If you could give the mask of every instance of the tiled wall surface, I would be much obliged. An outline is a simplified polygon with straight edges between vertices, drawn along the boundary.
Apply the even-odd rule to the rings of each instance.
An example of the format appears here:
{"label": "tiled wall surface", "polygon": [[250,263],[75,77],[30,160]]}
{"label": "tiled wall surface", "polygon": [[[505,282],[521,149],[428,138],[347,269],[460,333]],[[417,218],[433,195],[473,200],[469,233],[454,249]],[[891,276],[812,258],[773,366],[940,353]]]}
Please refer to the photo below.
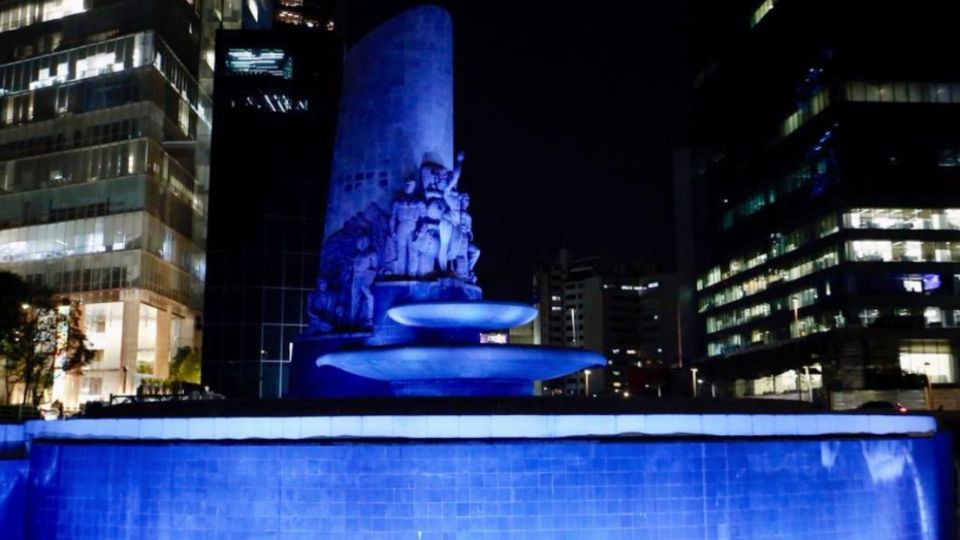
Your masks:
{"label": "tiled wall surface", "polygon": [[646,539],[938,539],[941,505],[949,508],[940,492],[950,475],[938,479],[938,439],[778,440],[683,442],[573,440],[404,442],[266,442],[261,443],[159,442],[115,443],[35,441],[31,448],[25,539],[191,538],[216,539],[500,539],[509,538]]}
{"label": "tiled wall surface", "polygon": [[26,460],[6,459],[0,459],[0,538],[9,539],[18,539],[23,537],[23,529],[25,513],[25,499],[28,470],[28,464]]}

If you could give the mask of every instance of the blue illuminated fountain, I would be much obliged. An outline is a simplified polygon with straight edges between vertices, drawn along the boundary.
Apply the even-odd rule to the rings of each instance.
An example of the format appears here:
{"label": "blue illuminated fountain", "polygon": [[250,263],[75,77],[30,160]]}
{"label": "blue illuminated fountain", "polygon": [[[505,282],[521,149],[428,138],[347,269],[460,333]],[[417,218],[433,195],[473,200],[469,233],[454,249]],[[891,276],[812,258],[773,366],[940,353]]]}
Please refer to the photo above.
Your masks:
{"label": "blue illuminated fountain", "polygon": [[[0,425],[0,538],[13,540],[262,538],[356,540],[476,538],[537,539],[670,538],[680,540],[782,539],[829,540],[846,538],[942,540],[955,537],[952,441],[931,416],[851,413],[778,412],[772,403],[675,403],[629,399],[329,399],[137,403],[89,410],[86,418]],[[303,396],[497,396],[530,394],[532,382],[604,363],[598,354],[571,349],[481,345],[480,332],[528,323],[536,314],[529,306],[483,301],[473,271],[479,252],[473,240],[466,196],[458,191],[461,159],[452,160],[452,86],[449,18],[441,8],[419,7],[388,21],[349,51],[321,269],[309,304],[310,329],[296,341],[291,393]]]}
{"label": "blue illuminated fountain", "polygon": [[526,305],[483,301],[474,270],[480,254],[473,235],[469,195],[461,190],[462,152],[453,157],[453,108],[452,38],[449,17],[442,9],[427,7],[406,12],[379,27],[349,50],[345,64],[344,86],[328,200],[325,237],[317,285],[308,302],[309,330],[296,341],[289,395],[309,397],[342,396],[495,396],[532,394],[535,380],[550,379],[606,363],[601,354],[575,349],[480,344],[480,331],[503,330],[531,322],[537,311]]}

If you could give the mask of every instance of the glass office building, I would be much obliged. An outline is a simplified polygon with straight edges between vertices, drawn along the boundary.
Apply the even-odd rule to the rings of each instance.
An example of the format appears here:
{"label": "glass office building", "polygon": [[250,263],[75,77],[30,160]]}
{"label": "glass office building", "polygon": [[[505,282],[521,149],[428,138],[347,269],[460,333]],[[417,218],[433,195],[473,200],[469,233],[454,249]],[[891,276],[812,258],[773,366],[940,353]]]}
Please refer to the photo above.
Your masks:
{"label": "glass office building", "polygon": [[561,250],[555,258],[541,265],[533,276],[539,315],[534,323],[533,342],[537,344],[593,350],[607,357],[607,368],[585,370],[570,374],[562,378],[543,382],[539,392],[550,395],[642,395],[651,388],[644,386],[642,373],[674,366],[678,354],[676,336],[676,276],[669,274],[657,273],[655,266],[597,257],[575,259],[568,250]]}
{"label": "glass office building", "polygon": [[[702,57],[704,68],[696,78],[697,141],[706,151],[698,181],[709,199],[705,213],[701,271],[696,283],[706,368],[716,376],[747,379],[814,370],[832,390],[863,389],[892,384],[912,374],[929,378],[931,383],[956,383],[960,333],[960,131],[960,72],[951,58],[949,23],[959,15],[956,5],[941,4],[922,10],[903,2],[872,4],[801,0],[782,0],[702,7],[701,38],[711,51]],[[910,40],[891,40],[893,35],[911,35]]]}
{"label": "glass office building", "polygon": [[209,262],[205,293],[203,351],[203,382],[230,398],[274,398],[284,395],[289,375],[293,340],[306,329],[308,295],[316,286],[327,187],[338,110],[344,46],[337,34],[321,28],[280,27],[269,30],[239,30],[219,32],[217,40],[218,52],[216,120],[212,146],[213,174],[211,179],[208,252]]}
{"label": "glass office building", "polygon": [[335,30],[336,26],[334,12],[335,2],[328,0],[275,0],[275,10],[274,17],[277,24],[281,26],[302,26],[308,28],[322,28],[329,31]]}
{"label": "glass office building", "polygon": [[143,378],[166,377],[170,358],[180,346],[198,347],[198,323],[205,272],[204,238],[209,135],[213,105],[199,83],[203,25],[199,4],[190,0],[15,0],[0,2],[0,267],[82,302],[85,331],[97,355],[81,375],[67,376],[55,395],[70,409],[85,401],[106,399],[112,394],[132,394]]}

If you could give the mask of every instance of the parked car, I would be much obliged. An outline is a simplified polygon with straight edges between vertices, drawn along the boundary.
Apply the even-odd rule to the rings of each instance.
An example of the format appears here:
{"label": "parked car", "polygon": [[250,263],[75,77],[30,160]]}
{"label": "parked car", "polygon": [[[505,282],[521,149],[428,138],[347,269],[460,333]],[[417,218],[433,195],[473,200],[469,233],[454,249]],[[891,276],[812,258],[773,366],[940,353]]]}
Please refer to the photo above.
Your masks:
{"label": "parked car", "polygon": [[884,401],[869,401],[863,403],[857,408],[858,410],[880,412],[904,413],[908,412],[907,408],[898,402]]}

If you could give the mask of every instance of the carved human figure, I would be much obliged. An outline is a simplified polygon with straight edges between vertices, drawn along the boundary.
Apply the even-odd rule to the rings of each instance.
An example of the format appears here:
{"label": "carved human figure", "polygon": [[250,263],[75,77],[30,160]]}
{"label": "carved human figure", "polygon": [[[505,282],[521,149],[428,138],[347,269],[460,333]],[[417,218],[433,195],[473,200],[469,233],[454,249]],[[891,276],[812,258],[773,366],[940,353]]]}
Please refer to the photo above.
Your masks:
{"label": "carved human figure", "polygon": [[470,281],[477,281],[473,271],[479,257],[480,251],[477,245],[473,243],[472,217],[469,212],[470,198],[469,194],[461,194],[459,202],[456,223],[451,244],[450,258],[453,262],[453,269],[457,276]]}
{"label": "carved human figure", "polygon": [[308,295],[308,302],[307,311],[309,328],[313,331],[323,333],[330,332],[333,327],[333,323],[336,319],[335,300],[333,295],[328,289],[328,284],[326,280],[322,278],[318,278],[316,284],[316,289]]}
{"label": "carved human figure", "polygon": [[441,165],[430,162],[424,162],[420,168],[420,180],[424,193],[424,198],[428,201],[432,199],[437,199],[442,198],[442,183],[444,179],[444,174],[445,170]]}
{"label": "carved human figure", "polygon": [[454,170],[444,174],[438,185],[440,189],[446,207],[439,224],[439,254],[438,263],[441,271],[445,272],[451,270],[448,262],[450,258],[451,244],[454,232],[458,226],[460,210],[460,194],[457,190],[458,183],[462,172],[462,164],[466,155],[462,151],[457,154]]}
{"label": "carved human figure", "polygon": [[420,174],[425,197],[428,201],[432,199],[444,198],[449,186],[455,189],[462,172],[462,165],[465,155],[462,151],[457,154],[453,171],[449,170],[438,164],[430,162],[425,162],[421,165]]}
{"label": "carved human figure", "polygon": [[352,262],[351,291],[351,319],[356,324],[371,324],[373,316],[373,299],[372,286],[377,276],[378,270],[378,257],[375,251],[371,249],[369,240],[365,235],[356,239],[356,252]]}
{"label": "carved human figure", "polygon": [[413,241],[419,220],[426,215],[427,205],[416,196],[416,182],[412,177],[405,181],[402,193],[394,203],[391,221],[391,230],[393,237],[396,258],[393,263],[393,274],[404,276],[415,275],[417,268],[417,252]]}
{"label": "carved human figure", "polygon": [[436,220],[427,219],[421,221],[415,234],[415,238],[414,242],[417,253],[417,267],[415,275],[420,277],[429,275],[435,272],[439,251],[438,225]]}

